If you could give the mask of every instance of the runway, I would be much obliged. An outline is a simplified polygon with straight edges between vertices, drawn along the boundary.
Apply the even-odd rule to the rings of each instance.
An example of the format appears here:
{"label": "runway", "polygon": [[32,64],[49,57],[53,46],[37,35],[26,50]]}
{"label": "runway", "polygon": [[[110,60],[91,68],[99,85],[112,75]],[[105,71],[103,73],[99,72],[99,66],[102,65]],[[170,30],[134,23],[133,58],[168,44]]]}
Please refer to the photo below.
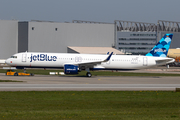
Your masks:
{"label": "runway", "polygon": [[180,88],[180,77],[127,77],[123,76],[113,77],[115,76],[110,77],[94,76],[90,78],[85,77],[69,76],[55,76],[45,75],[25,76],[5,76],[5,75],[1,73],[0,76],[0,80],[10,80],[23,81],[21,82],[0,82],[0,91],[87,91],[102,91],[106,90],[121,91],[125,91],[123,90],[130,91],[140,91],[147,90],[156,91],[160,90],[167,91],[175,91],[176,88]]}

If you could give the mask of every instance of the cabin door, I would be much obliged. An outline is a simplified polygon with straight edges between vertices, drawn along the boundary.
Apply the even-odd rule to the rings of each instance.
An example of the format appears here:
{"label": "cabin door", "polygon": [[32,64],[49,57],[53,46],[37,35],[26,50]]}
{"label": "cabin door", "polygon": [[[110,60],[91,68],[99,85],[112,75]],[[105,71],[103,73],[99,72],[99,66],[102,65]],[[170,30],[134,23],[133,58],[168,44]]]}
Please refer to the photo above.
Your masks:
{"label": "cabin door", "polygon": [[147,63],[148,59],[147,57],[143,57],[143,66],[147,66],[148,62]]}
{"label": "cabin door", "polygon": [[27,56],[27,54],[22,54],[22,62],[26,62]]}

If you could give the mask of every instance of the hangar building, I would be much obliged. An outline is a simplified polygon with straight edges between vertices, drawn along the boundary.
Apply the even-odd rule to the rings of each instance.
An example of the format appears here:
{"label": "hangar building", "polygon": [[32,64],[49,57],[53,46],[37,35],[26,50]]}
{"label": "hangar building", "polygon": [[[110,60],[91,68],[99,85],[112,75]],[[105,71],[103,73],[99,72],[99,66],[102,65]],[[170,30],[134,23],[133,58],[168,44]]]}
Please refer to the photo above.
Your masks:
{"label": "hangar building", "polygon": [[180,22],[166,21],[159,20],[157,24],[157,40],[159,40],[167,33],[173,33],[173,40],[172,40],[170,48],[180,48]]}
{"label": "hangar building", "polygon": [[89,47],[112,47],[114,44],[114,24],[100,23],[88,23],[78,22],[74,21],[74,23],[61,23],[53,22],[35,21],[32,21],[28,22],[19,22],[19,30],[18,37],[19,35],[18,48],[18,52],[22,52],[26,51],[33,52],[37,51],[40,52],[60,52],[67,53],[67,46],[74,46],[78,47],[82,46]]}
{"label": "hangar building", "polygon": [[170,48],[180,48],[180,30],[179,25],[180,27],[180,22],[165,21],[159,20],[157,24],[157,25],[153,23],[147,23],[139,22],[125,21],[115,20],[115,24],[116,28],[115,32],[116,36],[115,48],[119,50],[123,51],[127,54],[131,53],[134,54],[139,54],[144,55],[150,51],[163,36],[167,33],[173,33],[173,39]]}
{"label": "hangar building", "polygon": [[[172,43],[170,48],[180,48],[180,30],[179,25],[180,27],[180,22],[165,21],[159,20],[157,24],[152,23],[148,23],[125,21],[115,20],[114,24],[110,23],[97,22],[87,21],[83,21],[75,20],[71,23],[62,23],[47,21],[29,21],[5,20],[0,20],[0,40],[1,44],[0,45],[0,59],[6,59],[12,55],[18,52],[23,52],[27,51],[32,52],[62,52],[66,53],[70,51],[73,51],[77,48],[74,47],[89,47],[88,49],[92,47],[112,47],[122,51],[126,53],[139,54],[145,54],[150,51],[154,45],[158,42],[165,33],[172,33],[174,34]],[[80,52],[75,51],[77,53],[82,53],[82,51]],[[88,51],[88,53],[93,53],[93,51],[91,52]]]}
{"label": "hangar building", "polygon": [[18,21],[14,20],[0,20],[0,59],[4,59],[8,58],[13,54],[14,54],[18,52],[18,43],[17,45],[18,39]]}

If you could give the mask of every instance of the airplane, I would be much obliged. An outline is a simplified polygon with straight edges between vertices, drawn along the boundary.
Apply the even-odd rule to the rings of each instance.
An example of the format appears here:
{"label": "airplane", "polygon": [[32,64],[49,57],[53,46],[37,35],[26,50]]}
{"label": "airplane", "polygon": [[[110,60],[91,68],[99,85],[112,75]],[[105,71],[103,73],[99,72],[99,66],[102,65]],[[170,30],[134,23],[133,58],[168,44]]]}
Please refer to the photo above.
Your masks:
{"label": "airplane", "polygon": [[169,49],[167,56],[171,58],[174,58],[175,59],[175,63],[174,61],[175,65],[176,65],[180,64],[180,49],[178,48],[174,49]]}
{"label": "airplane", "polygon": [[24,52],[15,54],[6,60],[5,63],[9,65],[18,69],[33,68],[63,68],[65,74],[78,74],[81,70],[85,70],[87,71],[86,75],[87,77],[91,77],[92,75],[89,70],[128,70],[143,69],[155,66],[162,65],[166,65],[166,64],[174,62],[174,58],[168,58],[166,57],[168,52],[173,35],[174,34],[165,34],[163,38],[155,45],[151,51],[144,56],[138,55],[113,55],[113,51],[109,54],[104,55],[96,54],[83,54],[61,53],[51,53],[29,52]]}

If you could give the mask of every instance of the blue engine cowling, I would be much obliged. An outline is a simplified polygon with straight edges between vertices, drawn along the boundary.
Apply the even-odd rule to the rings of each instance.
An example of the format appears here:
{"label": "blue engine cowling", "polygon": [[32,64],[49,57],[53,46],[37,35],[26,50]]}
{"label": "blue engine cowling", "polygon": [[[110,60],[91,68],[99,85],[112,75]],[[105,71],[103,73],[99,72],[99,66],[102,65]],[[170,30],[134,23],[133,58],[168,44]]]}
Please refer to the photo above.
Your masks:
{"label": "blue engine cowling", "polygon": [[78,74],[78,66],[73,65],[69,64],[65,64],[67,65],[64,65],[64,73],[67,74]]}

